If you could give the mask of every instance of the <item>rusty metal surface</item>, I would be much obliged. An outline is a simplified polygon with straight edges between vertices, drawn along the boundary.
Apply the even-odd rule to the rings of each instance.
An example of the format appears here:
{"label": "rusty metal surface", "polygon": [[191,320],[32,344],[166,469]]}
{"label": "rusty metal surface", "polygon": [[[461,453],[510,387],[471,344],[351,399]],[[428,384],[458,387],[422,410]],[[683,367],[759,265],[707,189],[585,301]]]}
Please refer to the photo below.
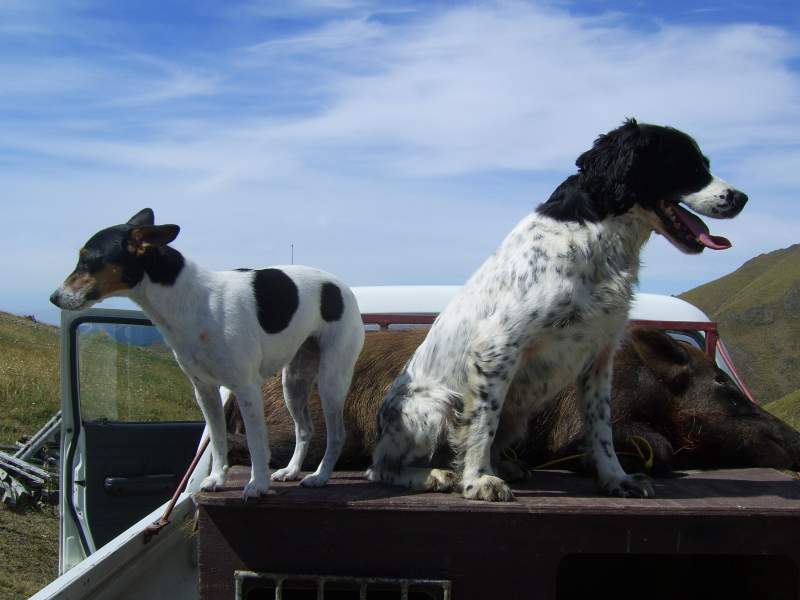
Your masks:
{"label": "rusty metal surface", "polygon": [[570,473],[555,471],[538,471],[529,482],[514,486],[515,500],[509,503],[496,503],[468,501],[455,494],[421,493],[366,481],[361,472],[337,472],[326,487],[313,489],[302,488],[295,482],[273,482],[274,494],[244,503],[241,499],[241,489],[250,473],[248,467],[232,467],[226,486],[222,491],[197,494],[196,499],[200,505],[240,507],[269,510],[283,507],[301,510],[397,511],[539,513],[616,513],[658,515],[740,513],[800,516],[800,480],[790,474],[768,469],[751,469],[690,472],[681,477],[654,480],[657,497],[652,499],[621,499],[598,496],[591,479]]}

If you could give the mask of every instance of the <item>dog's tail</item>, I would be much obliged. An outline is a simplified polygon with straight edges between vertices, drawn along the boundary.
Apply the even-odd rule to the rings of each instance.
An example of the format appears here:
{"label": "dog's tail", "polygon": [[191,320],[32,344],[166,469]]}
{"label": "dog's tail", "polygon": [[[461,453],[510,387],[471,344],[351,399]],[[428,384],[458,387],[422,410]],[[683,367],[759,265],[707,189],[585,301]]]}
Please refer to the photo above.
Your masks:
{"label": "dog's tail", "polygon": [[460,402],[459,396],[437,382],[413,381],[407,371],[399,377],[385,397],[378,416],[379,438],[374,451],[372,465],[367,474],[368,479],[419,490],[449,491],[455,483],[453,474],[433,467],[447,462],[446,456],[450,455],[447,440],[451,422]]}

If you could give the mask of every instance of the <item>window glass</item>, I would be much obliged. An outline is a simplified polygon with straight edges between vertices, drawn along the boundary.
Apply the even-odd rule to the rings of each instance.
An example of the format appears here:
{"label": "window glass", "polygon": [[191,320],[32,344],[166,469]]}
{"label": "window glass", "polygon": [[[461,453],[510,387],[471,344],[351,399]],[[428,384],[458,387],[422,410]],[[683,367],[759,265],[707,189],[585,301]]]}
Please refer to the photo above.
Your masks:
{"label": "window glass", "polygon": [[190,421],[202,420],[202,415],[196,403],[190,383],[178,366],[171,351],[156,328],[146,325],[95,323],[81,323],[78,328],[79,386],[82,419],[87,420],[101,420],[133,422]]}

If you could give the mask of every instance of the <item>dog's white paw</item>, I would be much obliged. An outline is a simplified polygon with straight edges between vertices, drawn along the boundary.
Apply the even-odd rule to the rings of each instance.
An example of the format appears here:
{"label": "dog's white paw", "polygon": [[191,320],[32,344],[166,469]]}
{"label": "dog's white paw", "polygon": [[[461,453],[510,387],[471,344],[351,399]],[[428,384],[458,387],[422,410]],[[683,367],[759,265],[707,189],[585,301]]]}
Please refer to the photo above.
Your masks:
{"label": "dog's white paw", "polygon": [[329,477],[321,474],[313,473],[308,475],[301,480],[300,485],[304,487],[320,487],[325,486],[329,478]]}
{"label": "dog's white paw", "polygon": [[300,478],[301,469],[291,468],[287,466],[274,472],[271,476],[271,480],[276,481],[294,481]]}
{"label": "dog's white paw", "polygon": [[241,499],[246,500],[250,498],[254,498],[266,495],[275,494],[274,490],[269,489],[269,480],[259,481],[251,478],[245,486],[244,486]]}
{"label": "dog's white paw", "polygon": [[205,492],[209,492],[218,490],[224,485],[225,477],[225,471],[213,472],[202,481],[200,485],[200,489]]}
{"label": "dog's white paw", "polygon": [[435,468],[431,470],[425,484],[425,488],[431,491],[447,493],[451,492],[457,484],[458,479],[455,473],[451,470],[437,469]]}
{"label": "dog's white paw", "polygon": [[475,500],[480,500],[496,502],[512,501],[513,495],[508,485],[501,478],[491,475],[481,475],[475,479],[463,481],[463,489],[462,493],[464,498]]}

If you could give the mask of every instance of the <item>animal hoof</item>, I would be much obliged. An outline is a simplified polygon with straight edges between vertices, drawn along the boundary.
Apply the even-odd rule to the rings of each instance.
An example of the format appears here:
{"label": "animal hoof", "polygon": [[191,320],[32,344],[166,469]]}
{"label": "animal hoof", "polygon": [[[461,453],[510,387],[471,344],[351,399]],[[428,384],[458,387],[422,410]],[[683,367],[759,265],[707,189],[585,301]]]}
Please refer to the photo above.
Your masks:
{"label": "animal hoof", "polygon": [[300,478],[300,469],[293,469],[286,467],[287,468],[280,469],[274,472],[271,476],[271,480],[276,481],[294,481]]}
{"label": "animal hoof", "polygon": [[221,472],[222,473],[213,473],[206,477],[201,483],[200,487],[201,491],[206,492],[210,492],[215,491],[219,489],[224,485],[225,473]]}
{"label": "animal hoof", "polygon": [[490,475],[481,475],[480,477],[468,482],[464,482],[462,494],[464,498],[475,500],[480,500],[496,502],[504,502],[513,500],[513,495],[509,487],[503,480],[498,477]]}
{"label": "animal hoof", "polygon": [[300,485],[304,487],[321,487],[325,485],[328,481],[328,477],[318,474],[309,474],[301,480]]}
{"label": "animal hoof", "polygon": [[428,479],[425,486],[431,491],[448,493],[453,490],[457,482],[457,476],[453,471],[440,469],[431,469]]}
{"label": "animal hoof", "polygon": [[601,491],[607,495],[625,498],[651,498],[655,497],[655,492],[651,478],[644,474],[639,474],[627,475],[617,480],[613,480],[600,484]]}
{"label": "animal hoof", "polygon": [[242,495],[242,499],[245,501],[250,498],[254,498],[265,495],[275,494],[274,490],[269,489],[269,482],[257,482],[252,478],[244,487]]}

